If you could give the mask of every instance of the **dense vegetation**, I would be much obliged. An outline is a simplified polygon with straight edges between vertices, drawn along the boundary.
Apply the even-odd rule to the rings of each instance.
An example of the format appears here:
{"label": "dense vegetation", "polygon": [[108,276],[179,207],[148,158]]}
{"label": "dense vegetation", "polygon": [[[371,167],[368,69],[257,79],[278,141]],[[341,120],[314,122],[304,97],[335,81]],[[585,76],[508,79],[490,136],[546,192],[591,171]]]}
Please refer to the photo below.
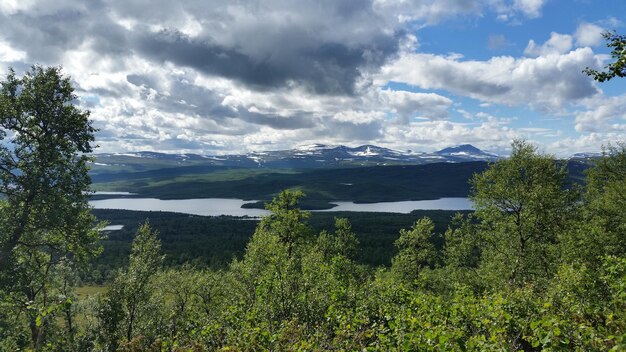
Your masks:
{"label": "dense vegetation", "polygon": [[[220,217],[191,216],[185,214],[158,212],[145,212],[101,209],[91,211],[99,220],[124,226],[121,230],[106,232],[106,238],[102,241],[103,251],[93,262],[92,266],[82,276],[84,283],[101,284],[111,278],[119,267],[126,265],[134,236],[141,223],[148,220],[152,229],[158,230],[165,258],[164,265],[168,267],[189,263],[199,267],[208,267],[215,270],[226,269],[234,258],[241,258],[250,239],[258,224],[258,220],[242,220],[238,218],[224,216]],[[385,213],[360,213],[354,212],[312,213],[308,222],[317,234],[323,230],[332,230],[335,216],[348,219],[352,225],[360,244],[355,254],[355,261],[372,266],[389,266],[396,251],[393,244],[400,229],[408,227],[418,218],[426,216],[432,219],[436,226],[436,232],[444,233],[455,211],[417,210],[409,214]],[[443,238],[439,237],[434,241],[438,248],[442,248]]]}

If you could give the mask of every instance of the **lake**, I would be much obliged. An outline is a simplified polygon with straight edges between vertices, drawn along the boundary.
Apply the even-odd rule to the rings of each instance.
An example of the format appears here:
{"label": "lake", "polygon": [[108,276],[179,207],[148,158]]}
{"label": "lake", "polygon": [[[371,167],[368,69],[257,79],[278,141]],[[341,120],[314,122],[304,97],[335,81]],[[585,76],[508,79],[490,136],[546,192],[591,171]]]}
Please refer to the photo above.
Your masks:
{"label": "lake", "polygon": [[96,191],[91,194],[96,195],[136,195],[136,193],[127,192],[109,191]]}
{"label": "lake", "polygon": [[261,209],[249,209],[241,208],[242,204],[253,203],[257,201],[245,201],[238,199],[208,198],[198,199],[166,200],[162,200],[154,198],[115,198],[113,199],[93,200],[89,202],[95,209],[116,209],[142,211],[158,211],[182,213],[195,215],[208,216],[218,216],[225,215],[243,217],[241,216],[258,217],[269,214],[268,211]]}
{"label": "lake", "polygon": [[[209,198],[199,199],[163,200],[152,198],[116,198],[114,199],[93,200],[89,202],[95,209],[114,209],[144,211],[156,211],[173,212],[205,216],[238,216],[259,217],[269,214],[267,210],[240,208],[244,204],[257,202],[238,199]],[[357,204],[352,202],[331,202],[337,207],[327,210],[320,210],[325,212],[332,211],[377,212],[409,213],[413,210],[472,210],[472,205],[468,198],[442,198],[433,200],[386,202]]]}
{"label": "lake", "polygon": [[467,198],[442,198],[434,200],[406,201],[369,203],[339,202],[330,202],[338,206],[331,209],[322,211],[333,211],[376,212],[381,212],[402,213],[407,214],[414,210],[472,210],[472,202]]}

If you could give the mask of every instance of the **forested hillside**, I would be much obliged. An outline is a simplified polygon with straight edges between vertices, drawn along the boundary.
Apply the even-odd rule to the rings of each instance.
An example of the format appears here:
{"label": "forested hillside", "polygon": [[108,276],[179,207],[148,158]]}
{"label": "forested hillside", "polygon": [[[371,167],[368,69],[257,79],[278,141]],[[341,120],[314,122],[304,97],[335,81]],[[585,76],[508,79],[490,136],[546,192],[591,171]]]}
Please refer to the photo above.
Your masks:
{"label": "forested hillside", "polygon": [[[433,163],[421,165],[400,165],[314,169],[256,169],[184,168],[176,169],[168,168],[142,172],[104,174],[94,175],[92,188],[99,191],[126,191],[134,194],[121,197],[152,197],[161,199],[214,198],[240,198],[248,200],[258,200],[260,202],[246,206],[263,208],[263,204],[285,189],[297,189],[306,193],[307,197],[303,200],[302,207],[307,210],[326,209],[333,208],[330,202],[351,200],[358,203],[434,199],[445,197],[467,197],[470,191],[468,180],[476,173],[484,171],[489,164],[484,161],[454,163]],[[568,183],[584,183],[584,171],[593,163],[593,159],[573,159],[558,161],[568,168]]]}
{"label": "forested hillside", "polygon": [[[132,241],[137,230],[144,221],[148,220],[152,228],[158,231],[165,257],[164,265],[169,266],[190,263],[198,267],[208,267],[212,269],[225,269],[234,258],[241,258],[245,252],[246,246],[258,224],[258,220],[244,220],[227,216],[217,217],[193,216],[176,213],[152,212],[140,212],[102,209],[92,211],[98,219],[123,226],[121,230],[105,232],[107,237],[102,240],[103,252],[92,263],[89,270],[85,271],[81,276],[86,284],[101,284],[107,281],[115,274],[116,270],[127,263]],[[375,213],[341,212],[313,212],[308,222],[315,231],[332,230],[335,216],[348,219],[351,223],[360,243],[354,258],[359,263],[374,266],[389,266],[396,250],[393,244],[400,229],[411,226],[415,219],[427,216],[435,222],[437,233],[444,233],[455,211],[431,210],[416,210],[409,214],[387,213]],[[440,249],[443,243],[443,237],[438,237],[435,243]]]}

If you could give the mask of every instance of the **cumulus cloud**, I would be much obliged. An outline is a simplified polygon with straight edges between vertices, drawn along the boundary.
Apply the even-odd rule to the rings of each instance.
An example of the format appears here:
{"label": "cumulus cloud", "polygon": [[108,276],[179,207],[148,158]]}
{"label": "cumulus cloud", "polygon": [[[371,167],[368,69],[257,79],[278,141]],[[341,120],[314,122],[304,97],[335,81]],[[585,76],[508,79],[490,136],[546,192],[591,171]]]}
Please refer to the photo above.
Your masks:
{"label": "cumulus cloud", "polygon": [[577,45],[582,46],[596,46],[602,43],[603,39],[603,33],[606,31],[603,28],[592,23],[582,22],[578,26],[574,36]]}
{"label": "cumulus cloud", "polygon": [[575,113],[575,129],[579,132],[603,132],[626,131],[626,95],[611,97],[606,97],[600,94],[599,96],[589,99],[584,102],[586,109]]}
{"label": "cumulus cloud", "polygon": [[597,94],[598,90],[588,78],[580,73],[586,66],[595,67],[599,65],[598,60],[589,48],[581,48],[565,54],[544,56],[533,58],[494,57],[486,61],[464,60],[456,57],[427,54],[407,54],[384,67],[378,79],[382,81],[392,81],[403,82],[424,89],[444,89],[460,95],[478,99],[484,102],[503,104],[512,106],[527,105],[542,111],[558,111],[563,109],[568,103]]}
{"label": "cumulus cloud", "polygon": [[16,13],[16,12],[25,10],[29,8],[34,4],[35,0],[6,0],[1,2],[0,3],[0,13],[4,14],[9,15]]}
{"label": "cumulus cloud", "polygon": [[541,10],[548,0],[429,0],[417,1],[395,0],[374,0],[374,7],[379,13],[384,13],[390,17],[394,17],[401,22],[416,22],[426,25],[433,25],[453,16],[472,15],[481,15],[487,10],[491,10],[496,12],[499,19],[507,21],[518,17],[529,18],[535,18],[541,16]]}
{"label": "cumulus cloud", "polygon": [[524,54],[531,56],[537,57],[542,56],[563,54],[569,52],[572,48],[573,44],[573,39],[571,35],[561,34],[554,32],[552,32],[549,39],[545,43],[541,45],[537,45],[534,40],[530,40],[525,50],[524,49]]}
{"label": "cumulus cloud", "polygon": [[498,15],[497,18],[503,21],[519,21],[519,17],[534,19],[541,16],[541,10],[549,0],[514,0],[510,1],[502,0],[489,0],[488,2]]}
{"label": "cumulus cloud", "polygon": [[292,1],[277,0],[260,5],[253,2],[218,2],[207,4],[201,1],[180,2],[131,0],[96,4],[59,1],[43,1],[28,9],[6,5],[0,20],[1,35],[18,49],[27,52],[33,61],[46,64],[59,62],[67,51],[84,46],[105,56],[127,57],[138,55],[158,63],[167,62],[197,70],[209,74],[238,80],[256,89],[301,84],[318,93],[352,93],[354,85],[364,71],[376,68],[396,53],[404,32],[397,21],[388,19],[375,12],[369,0],[341,1]]}
{"label": "cumulus cloud", "polygon": [[532,18],[539,17],[541,13],[540,11],[547,1],[548,0],[515,0],[513,4],[514,8],[522,12],[527,16]]}
{"label": "cumulus cloud", "polygon": [[390,108],[392,112],[396,113],[403,121],[407,122],[414,117],[422,117],[434,119],[441,119],[449,116],[448,110],[453,103],[451,99],[434,93],[419,93],[404,91],[385,90],[381,92],[381,99],[384,104]]}
{"label": "cumulus cloud", "polygon": [[[467,112],[454,94],[479,99],[481,107],[492,109],[497,104],[528,106],[541,111],[561,112],[570,103],[596,96],[598,89],[580,72],[585,66],[598,67],[598,61],[590,48],[571,51],[573,45],[590,46],[597,42],[598,26],[583,22],[572,36],[554,33],[546,43],[529,45],[525,59],[503,56],[484,61],[464,60],[461,56],[418,53],[420,28],[437,25],[451,18],[496,16],[515,23],[540,16],[546,0],[432,0],[416,1],[394,0],[280,0],[231,2],[195,0],[181,2],[161,0],[96,1],[54,0],[0,0],[0,70],[11,66],[20,71],[33,64],[62,65],[76,87],[81,106],[91,110],[101,151],[157,150],[181,152],[220,153],[289,148],[295,144],[321,142],[352,144],[375,143],[400,149],[431,149],[459,143],[472,143],[488,149],[505,148],[511,138],[522,136],[534,137],[551,131],[512,128],[509,120],[483,112]],[[620,122],[599,116],[601,107],[587,104],[575,115],[583,132],[592,121],[606,121],[607,127]],[[494,50],[509,45],[506,36],[492,35],[490,45]],[[415,89],[394,90],[389,81],[411,84]],[[468,117],[467,124],[452,121],[460,114]]]}
{"label": "cumulus cloud", "polygon": [[26,52],[20,50],[16,50],[12,48],[9,44],[5,42],[0,40],[0,62],[15,62],[25,60],[27,56]]}
{"label": "cumulus cloud", "polygon": [[479,13],[484,5],[484,1],[468,0],[437,0],[415,1],[393,0],[375,0],[373,4],[376,10],[391,17],[396,17],[399,22],[423,22],[429,24],[434,24],[448,17],[464,14]]}
{"label": "cumulus cloud", "polygon": [[626,138],[626,133],[622,132],[594,132],[574,137],[563,138],[554,142],[550,143],[546,146],[551,152],[560,157],[567,157],[572,155],[572,151],[601,152],[602,148],[612,144],[614,145],[618,142],[623,142]]}
{"label": "cumulus cloud", "polygon": [[425,150],[430,151],[440,149],[451,145],[450,140],[455,142],[451,144],[458,144],[469,143],[485,149],[494,151],[507,149],[511,139],[524,137],[524,135],[509,127],[508,123],[496,119],[489,121],[484,121],[478,124],[468,123],[460,123],[449,121],[425,121],[413,122],[407,125],[392,125],[388,126],[385,132],[389,139],[401,142],[414,150]]}
{"label": "cumulus cloud", "polygon": [[537,44],[533,39],[529,40],[528,44],[524,51],[524,55],[534,57],[563,54],[568,53],[573,47],[575,43],[577,47],[591,47],[596,46],[602,43],[605,30],[601,27],[591,23],[581,22],[577,28],[573,35],[551,32],[550,37],[544,44]]}

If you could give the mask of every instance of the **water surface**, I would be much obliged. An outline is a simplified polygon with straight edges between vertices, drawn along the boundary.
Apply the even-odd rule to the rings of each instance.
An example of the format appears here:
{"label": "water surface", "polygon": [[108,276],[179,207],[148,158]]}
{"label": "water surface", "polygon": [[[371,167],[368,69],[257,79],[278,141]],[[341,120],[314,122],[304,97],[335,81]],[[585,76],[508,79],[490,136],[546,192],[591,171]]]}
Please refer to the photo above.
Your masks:
{"label": "water surface", "polygon": [[[173,212],[206,216],[237,216],[260,217],[270,212],[262,209],[240,208],[244,204],[257,202],[254,200],[246,201],[239,199],[209,198],[199,199],[167,200],[162,200],[154,198],[116,198],[114,199],[93,200],[89,203],[97,209],[116,209],[140,211],[156,211]],[[331,209],[319,211],[330,212],[338,211],[357,212],[376,212],[409,213],[414,210],[472,210],[472,203],[466,198],[442,198],[435,200],[409,201],[387,202],[357,204],[353,202],[331,202],[336,205]]]}
{"label": "water surface", "polygon": [[343,211],[366,212],[381,212],[402,213],[407,214],[415,210],[472,210],[472,202],[467,198],[442,198],[434,200],[406,201],[389,202],[367,203],[341,202],[330,202],[337,206],[324,211]]}
{"label": "water surface", "polygon": [[111,191],[96,191],[91,194],[96,195],[136,195],[136,193],[127,192]]}
{"label": "water surface", "polygon": [[101,231],[117,231],[123,229],[124,225],[108,225],[101,229]]}
{"label": "water surface", "polygon": [[163,200],[153,198],[117,198],[113,199],[93,200],[89,202],[96,209],[116,209],[140,211],[156,211],[173,212],[205,216],[219,216],[223,215],[240,217],[242,216],[259,217],[270,213],[262,209],[245,209],[240,207],[247,203],[254,203],[257,201],[244,201],[240,199],[207,198],[199,199]]}

